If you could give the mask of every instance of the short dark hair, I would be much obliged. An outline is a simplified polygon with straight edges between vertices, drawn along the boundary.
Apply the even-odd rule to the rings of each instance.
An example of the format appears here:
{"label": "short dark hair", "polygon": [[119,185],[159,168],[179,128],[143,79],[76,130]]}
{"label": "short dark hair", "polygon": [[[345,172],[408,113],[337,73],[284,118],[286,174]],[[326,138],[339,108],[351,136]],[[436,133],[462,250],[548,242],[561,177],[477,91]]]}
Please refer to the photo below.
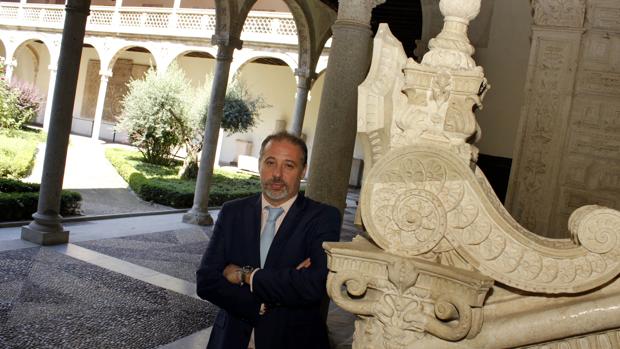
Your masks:
{"label": "short dark hair", "polygon": [[259,160],[262,159],[265,147],[271,141],[287,141],[300,148],[303,156],[302,159],[303,166],[306,166],[307,162],[307,145],[303,139],[286,131],[282,131],[275,133],[268,136],[264,139],[261,145],[259,156]]}

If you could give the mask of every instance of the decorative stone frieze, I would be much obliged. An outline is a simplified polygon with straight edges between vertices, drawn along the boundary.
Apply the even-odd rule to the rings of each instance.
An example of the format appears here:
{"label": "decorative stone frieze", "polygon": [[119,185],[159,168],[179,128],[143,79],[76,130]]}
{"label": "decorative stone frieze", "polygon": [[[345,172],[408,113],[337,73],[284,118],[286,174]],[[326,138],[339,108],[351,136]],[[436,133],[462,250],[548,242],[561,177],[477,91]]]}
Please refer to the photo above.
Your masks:
{"label": "decorative stone frieze", "polygon": [[534,26],[530,64],[525,90],[526,97],[518,132],[506,205],[518,221],[529,229],[544,236],[556,238],[569,238],[567,222],[570,214],[581,205],[594,204],[620,209],[620,184],[618,172],[620,165],[620,124],[618,117],[620,90],[620,22],[614,16],[620,9],[620,2],[606,0],[591,0],[581,6],[581,2],[536,1],[533,9],[552,15],[563,12],[557,6],[565,8],[570,13],[582,13],[576,9],[584,7],[586,21],[575,23],[562,22],[547,26]]}
{"label": "decorative stone frieze", "polygon": [[585,15],[586,5],[586,0],[533,0],[534,22],[536,25],[547,26],[570,27],[580,28],[583,24]]}

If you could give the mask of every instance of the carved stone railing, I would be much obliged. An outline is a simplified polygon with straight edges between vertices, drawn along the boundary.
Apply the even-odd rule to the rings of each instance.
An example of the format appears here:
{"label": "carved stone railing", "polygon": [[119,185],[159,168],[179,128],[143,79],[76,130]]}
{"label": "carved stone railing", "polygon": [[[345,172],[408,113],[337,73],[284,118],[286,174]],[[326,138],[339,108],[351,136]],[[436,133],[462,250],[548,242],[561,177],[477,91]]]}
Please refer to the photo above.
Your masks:
{"label": "carved stone railing", "polygon": [[[370,168],[365,176],[360,198],[361,219],[370,239],[358,237],[351,243],[325,243],[329,266],[328,289],[330,296],[340,307],[357,315],[353,348],[498,348],[548,345],[558,348],[578,337],[591,336],[587,341],[593,343],[611,338],[620,326],[620,212],[592,204],[574,211],[569,221],[572,239],[546,239],[529,232],[511,217],[496,196],[481,170],[475,164],[478,149],[473,145],[481,134],[474,115],[489,87],[482,70],[471,57],[474,51],[467,37],[468,22],[479,12],[480,0],[440,0],[440,8],[445,20],[442,32],[429,43],[430,50],[419,64],[405,56],[402,46],[385,25],[381,25],[375,39],[370,73],[359,88],[358,131],[365,140],[366,162]],[[617,339],[609,348],[620,344]]]}
{"label": "carved stone railing", "polygon": [[[185,9],[134,7],[91,6],[91,10],[88,19],[86,30],[90,32],[117,33],[182,37],[193,38],[211,38],[215,28],[215,9]],[[246,21],[240,39],[248,41],[294,45],[298,44],[297,29],[292,14],[281,12],[271,12],[251,11]],[[0,2],[0,24],[24,27],[59,29],[63,29],[65,10],[63,5],[35,4],[28,4]]]}

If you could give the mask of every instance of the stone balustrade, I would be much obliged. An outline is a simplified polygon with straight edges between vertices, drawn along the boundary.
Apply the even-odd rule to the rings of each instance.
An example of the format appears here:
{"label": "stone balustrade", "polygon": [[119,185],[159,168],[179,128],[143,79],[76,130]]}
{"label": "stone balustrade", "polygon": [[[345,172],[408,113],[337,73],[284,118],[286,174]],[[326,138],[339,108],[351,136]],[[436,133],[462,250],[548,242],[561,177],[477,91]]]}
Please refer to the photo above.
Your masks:
{"label": "stone balustrade", "polygon": [[[91,6],[86,29],[89,32],[153,35],[168,37],[197,38],[210,38],[214,34],[216,18],[214,9],[185,9],[138,7],[125,7],[117,8],[109,6]],[[250,11],[240,38],[245,41],[297,45],[298,41],[296,24],[291,13],[275,12]],[[37,4],[24,4],[0,2],[0,23],[4,25],[62,30],[64,21],[65,11],[64,5]]]}

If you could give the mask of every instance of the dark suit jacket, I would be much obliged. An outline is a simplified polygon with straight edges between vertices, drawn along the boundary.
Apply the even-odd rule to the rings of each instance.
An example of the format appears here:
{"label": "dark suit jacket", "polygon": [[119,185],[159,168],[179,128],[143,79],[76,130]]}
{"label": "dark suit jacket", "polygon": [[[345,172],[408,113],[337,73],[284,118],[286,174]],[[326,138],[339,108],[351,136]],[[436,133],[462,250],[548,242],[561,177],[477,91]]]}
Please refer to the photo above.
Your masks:
{"label": "dark suit jacket", "polygon": [[[263,269],[256,272],[253,279],[253,293],[248,285],[240,286],[229,283],[222,275],[223,269],[229,264],[259,268],[260,262],[259,249],[261,218],[261,196],[257,195],[225,203],[218,216],[212,236],[197,273],[197,295],[221,308],[216,318],[208,345],[208,349],[247,349],[251,331],[255,328],[255,343],[257,349],[301,348],[328,349],[327,330],[319,309],[321,301],[326,295],[326,279],[327,275],[326,256],[322,247],[323,241],[338,241],[341,227],[341,216],[336,208],[306,198],[300,193],[285,217],[274,238]],[[294,268],[307,257],[311,258],[311,267],[299,270]],[[259,315],[260,303],[267,304],[268,311],[263,315]]]}

